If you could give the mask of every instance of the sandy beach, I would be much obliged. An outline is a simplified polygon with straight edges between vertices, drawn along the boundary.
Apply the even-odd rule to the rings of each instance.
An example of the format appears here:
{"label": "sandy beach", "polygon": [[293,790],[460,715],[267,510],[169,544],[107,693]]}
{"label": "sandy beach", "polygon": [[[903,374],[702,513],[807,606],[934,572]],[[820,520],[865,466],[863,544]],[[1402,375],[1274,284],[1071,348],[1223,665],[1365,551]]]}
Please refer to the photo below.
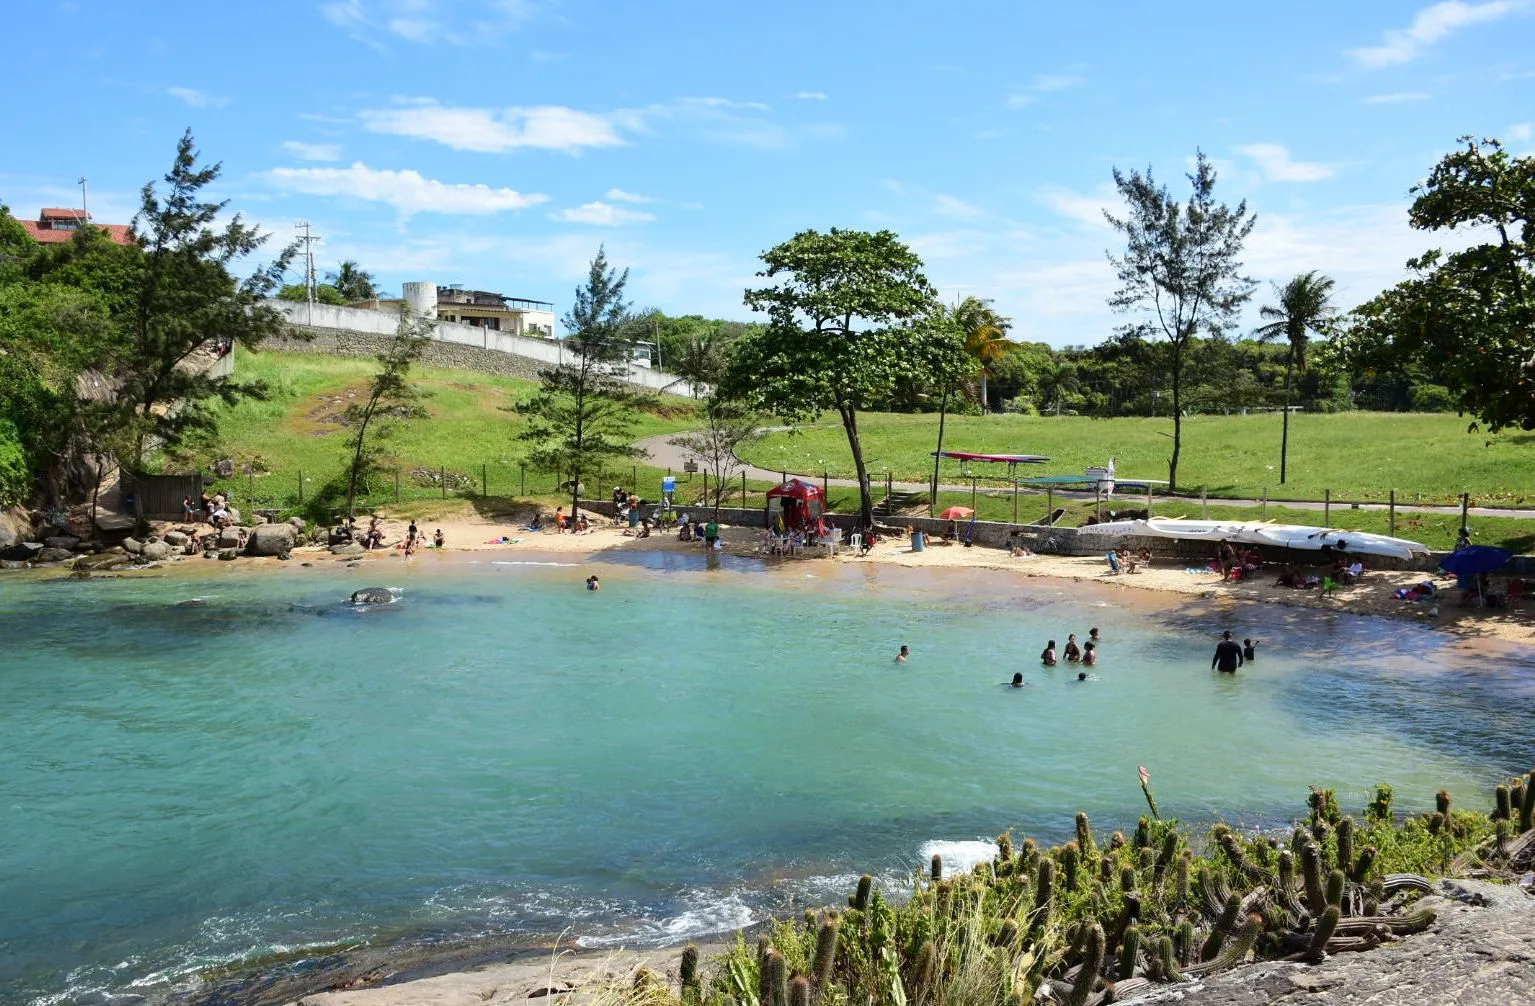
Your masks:
{"label": "sandy beach", "polygon": [[[1095,584],[1105,588],[1188,596],[1224,604],[1271,603],[1409,620],[1468,638],[1515,644],[1535,644],[1535,610],[1528,599],[1500,609],[1461,606],[1452,579],[1422,571],[1369,571],[1361,581],[1324,596],[1319,589],[1302,590],[1274,585],[1275,574],[1267,572],[1248,581],[1223,582],[1216,572],[1188,570],[1183,560],[1157,556],[1150,567],[1136,573],[1111,574],[1101,557],[1044,556],[1014,557],[1004,549],[932,542],[921,552],[913,551],[908,540],[890,537],[864,557],[844,549],[832,560],[818,552],[768,560],[777,563],[874,563],[916,568],[997,569],[1028,577],[1044,577]],[[596,518],[589,533],[527,532],[523,519],[484,517],[464,506],[433,517],[417,517],[417,525],[427,537],[441,528],[448,552],[531,552],[589,555],[611,550],[702,552],[702,543],[677,541],[676,532],[657,532],[641,540],[605,518]],[[757,555],[759,528],[721,525],[721,537],[727,551],[736,555]],[[1395,592],[1431,579],[1443,593],[1437,604],[1399,600]],[[402,561],[401,549],[392,548],[358,557],[336,557],[373,562]],[[388,542],[402,541],[409,521],[385,518],[384,526]],[[333,558],[322,548],[295,551],[295,556]],[[432,559],[430,548],[410,561]]]}

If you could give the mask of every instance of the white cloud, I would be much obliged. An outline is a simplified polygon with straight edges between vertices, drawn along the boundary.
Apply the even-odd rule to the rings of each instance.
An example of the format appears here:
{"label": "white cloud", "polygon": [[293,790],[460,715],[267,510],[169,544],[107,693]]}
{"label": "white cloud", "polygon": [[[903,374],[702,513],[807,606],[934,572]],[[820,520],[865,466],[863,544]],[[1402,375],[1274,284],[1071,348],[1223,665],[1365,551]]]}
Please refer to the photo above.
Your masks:
{"label": "white cloud", "polygon": [[631,193],[616,187],[610,189],[604,194],[604,198],[615,201],[639,204],[651,203],[657,201],[652,197]]}
{"label": "white cloud", "polygon": [[516,106],[500,109],[443,106],[429,98],[400,103],[394,107],[362,111],[361,117],[369,131],[436,141],[457,150],[497,153],[520,148],[546,149],[574,153],[586,148],[618,146],[624,143],[610,117],[560,106]]}
{"label": "white cloud", "polygon": [[594,201],[575,208],[564,209],[550,215],[555,220],[601,226],[616,226],[629,223],[649,222],[656,219],[654,214],[617,207],[600,201]]}
{"label": "white cloud", "polygon": [[190,107],[199,108],[214,108],[223,107],[230,103],[228,98],[212,95],[195,89],[183,87],[171,87],[167,89],[167,93],[177,98]]}
{"label": "white cloud", "polygon": [[1429,94],[1421,92],[1396,92],[1369,96],[1363,99],[1364,103],[1375,104],[1390,104],[1422,101],[1431,98]]}
{"label": "white cloud", "polygon": [[1526,5],[1526,0],[1492,0],[1481,4],[1463,2],[1459,0],[1447,0],[1419,10],[1408,28],[1386,30],[1383,44],[1349,50],[1348,54],[1365,67],[1373,69],[1405,63],[1414,59],[1426,48],[1441,40],[1457,29],[1470,25],[1496,20]]}
{"label": "white cloud", "polygon": [[827,93],[816,91],[801,91],[794,94],[794,98],[801,100],[808,100],[825,101],[829,99]]}
{"label": "white cloud", "polygon": [[1027,86],[1016,90],[1008,96],[1007,105],[1013,108],[1021,108],[1038,101],[1041,96],[1081,87],[1087,83],[1087,78],[1077,74],[1043,74],[1036,76]]}
{"label": "white cloud", "polygon": [[709,97],[685,97],[680,99],[681,103],[688,105],[695,105],[708,108],[715,108],[741,110],[766,111],[771,110],[765,103],[753,101],[742,101],[713,96]]}
{"label": "white cloud", "polygon": [[538,13],[538,6],[530,0],[488,0],[471,13],[460,10],[442,0],[331,0],[320,5],[321,16],[361,41],[376,44],[378,36],[391,36],[416,44],[442,43],[460,46],[491,44],[534,19]]}
{"label": "white cloud", "polygon": [[279,188],[308,195],[355,198],[388,204],[406,216],[418,213],[483,215],[521,209],[548,201],[547,195],[520,193],[509,188],[493,188],[483,184],[445,183],[424,177],[415,171],[375,170],[358,161],[348,168],[277,168],[266,176]]}
{"label": "white cloud", "polygon": [[1300,162],[1292,160],[1288,149],[1282,145],[1271,143],[1257,143],[1236,148],[1237,152],[1253,160],[1268,180],[1287,182],[1308,182],[1326,179],[1335,173],[1332,166],[1315,162]]}
{"label": "white cloud", "polygon": [[281,148],[302,160],[313,161],[335,161],[340,159],[341,149],[340,144],[328,143],[311,143],[291,140],[282,142]]}
{"label": "white cloud", "polygon": [[1106,190],[1096,194],[1083,195],[1063,189],[1047,189],[1039,194],[1040,201],[1059,216],[1096,228],[1106,229],[1110,226],[1104,215],[1106,210],[1113,210],[1115,197],[1111,191]]}
{"label": "white cloud", "polygon": [[1529,123],[1521,123],[1508,126],[1506,132],[1510,141],[1521,143],[1530,143],[1535,137],[1535,124]]}
{"label": "white cloud", "polygon": [[986,215],[982,209],[954,196],[942,193],[934,195],[933,200],[936,210],[942,215],[956,219],[966,220],[977,219]]}

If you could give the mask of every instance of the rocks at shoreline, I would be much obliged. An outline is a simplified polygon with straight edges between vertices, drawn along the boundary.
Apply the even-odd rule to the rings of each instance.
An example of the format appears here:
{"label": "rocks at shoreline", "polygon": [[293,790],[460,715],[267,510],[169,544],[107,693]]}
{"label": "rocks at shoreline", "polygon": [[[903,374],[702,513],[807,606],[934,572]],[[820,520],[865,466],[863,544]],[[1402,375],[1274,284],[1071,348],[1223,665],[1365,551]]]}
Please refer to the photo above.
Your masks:
{"label": "rocks at shoreline", "polygon": [[298,533],[292,524],[262,524],[253,529],[248,538],[246,549],[247,555],[285,557],[294,549]]}

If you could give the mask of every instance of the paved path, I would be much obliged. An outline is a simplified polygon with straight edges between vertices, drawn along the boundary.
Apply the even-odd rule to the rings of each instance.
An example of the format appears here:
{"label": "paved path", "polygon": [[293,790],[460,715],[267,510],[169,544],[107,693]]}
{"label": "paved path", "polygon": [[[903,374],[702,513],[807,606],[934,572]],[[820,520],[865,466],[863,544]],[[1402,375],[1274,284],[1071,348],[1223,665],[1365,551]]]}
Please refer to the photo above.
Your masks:
{"label": "paved path", "polygon": [[[689,456],[686,451],[669,443],[671,439],[685,434],[672,433],[655,436],[638,441],[635,446],[650,455],[652,465],[681,472]],[[1505,517],[1535,520],[1535,509],[1471,507],[1468,512],[1472,517]],[[1411,505],[1398,502],[1395,509],[1400,513],[1429,513],[1459,515],[1460,507],[1453,505]],[[777,482],[784,472],[744,464],[744,471],[748,479]],[[1324,510],[1325,503],[1313,501],[1290,502],[1269,500],[1268,505],[1320,512]],[[1211,497],[1210,501],[1221,506],[1244,507],[1262,507],[1266,502],[1261,500]],[[891,486],[897,492],[928,492],[928,483],[896,481]],[[1063,500],[1093,501],[1094,494],[1056,489],[1054,495]],[[940,484],[940,492],[971,492],[971,484]],[[828,478],[828,486],[857,488],[856,479]],[[1138,498],[1135,494],[1121,494],[1114,499],[1121,506],[1133,506]],[[1389,505],[1381,503],[1360,503],[1358,510],[1386,511]],[[822,477],[818,474],[788,472],[807,481],[819,482]],[[1333,502],[1332,511],[1343,512],[1354,508],[1352,504]],[[871,476],[871,483],[876,494],[883,486],[884,480]],[[1186,504],[1199,502],[1196,497],[1180,496],[1179,500]],[[1039,490],[1023,489],[1023,495],[1039,495]],[[981,491],[1004,492],[1008,490],[993,487]],[[1168,497],[1158,497],[1158,501],[1169,502]]]}

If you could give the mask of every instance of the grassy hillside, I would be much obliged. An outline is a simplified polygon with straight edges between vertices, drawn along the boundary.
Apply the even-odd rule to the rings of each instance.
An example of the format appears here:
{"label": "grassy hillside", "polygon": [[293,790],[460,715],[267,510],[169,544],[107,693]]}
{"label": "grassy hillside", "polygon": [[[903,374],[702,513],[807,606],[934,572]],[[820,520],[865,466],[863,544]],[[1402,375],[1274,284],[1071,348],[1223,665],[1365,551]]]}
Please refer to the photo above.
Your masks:
{"label": "grassy hillside", "polygon": [[[1487,504],[1526,505],[1535,503],[1535,433],[1467,434],[1468,419],[1446,414],[1356,413],[1292,416],[1288,483],[1278,484],[1281,418],[1276,414],[1193,417],[1185,421],[1179,480],[1181,490],[1197,493],[1203,484],[1211,496],[1284,498],[1320,500],[1327,489],[1338,499],[1384,501],[1393,488],[1400,502],[1454,502],[1462,491]],[[1166,478],[1172,424],[1170,419],[1000,416],[949,418],[944,447],[961,451],[1044,454],[1053,460],[1019,474],[1076,474],[1113,456],[1122,477]],[[864,414],[859,427],[870,469],[881,478],[887,469],[899,480],[924,481],[930,477],[938,423],[935,415]],[[853,477],[852,464],[840,423],[824,421],[797,431],[771,434],[743,449],[743,457],[761,467]],[[1005,477],[1005,466],[972,465],[975,475]],[[944,479],[961,482],[959,463],[946,461]]]}
{"label": "grassy hillside", "polygon": [[[190,459],[205,469],[217,459],[232,458],[240,470],[231,487],[236,497],[261,505],[290,506],[297,504],[301,472],[306,499],[344,471],[349,460],[341,414],[364,390],[377,365],[373,360],[322,355],[268,352],[253,354],[241,350],[235,363],[241,379],[264,379],[272,390],[269,401],[245,401],[221,415],[217,444]],[[403,424],[385,444],[388,467],[400,469],[401,500],[442,495],[440,481],[431,481],[431,473],[448,472],[451,496],[459,489],[479,494],[486,479],[491,496],[551,496],[557,479],[552,475],[519,469],[529,446],[515,439],[525,427],[525,419],[507,408],[536,391],[537,382],[422,366],[413,371],[414,382],[425,395],[421,403],[430,417]],[[691,403],[684,399],[666,397],[657,411],[643,415],[634,427],[634,438],[693,428]],[[371,488],[370,503],[393,501],[395,486],[392,474]],[[627,485],[631,466],[623,465]]]}

